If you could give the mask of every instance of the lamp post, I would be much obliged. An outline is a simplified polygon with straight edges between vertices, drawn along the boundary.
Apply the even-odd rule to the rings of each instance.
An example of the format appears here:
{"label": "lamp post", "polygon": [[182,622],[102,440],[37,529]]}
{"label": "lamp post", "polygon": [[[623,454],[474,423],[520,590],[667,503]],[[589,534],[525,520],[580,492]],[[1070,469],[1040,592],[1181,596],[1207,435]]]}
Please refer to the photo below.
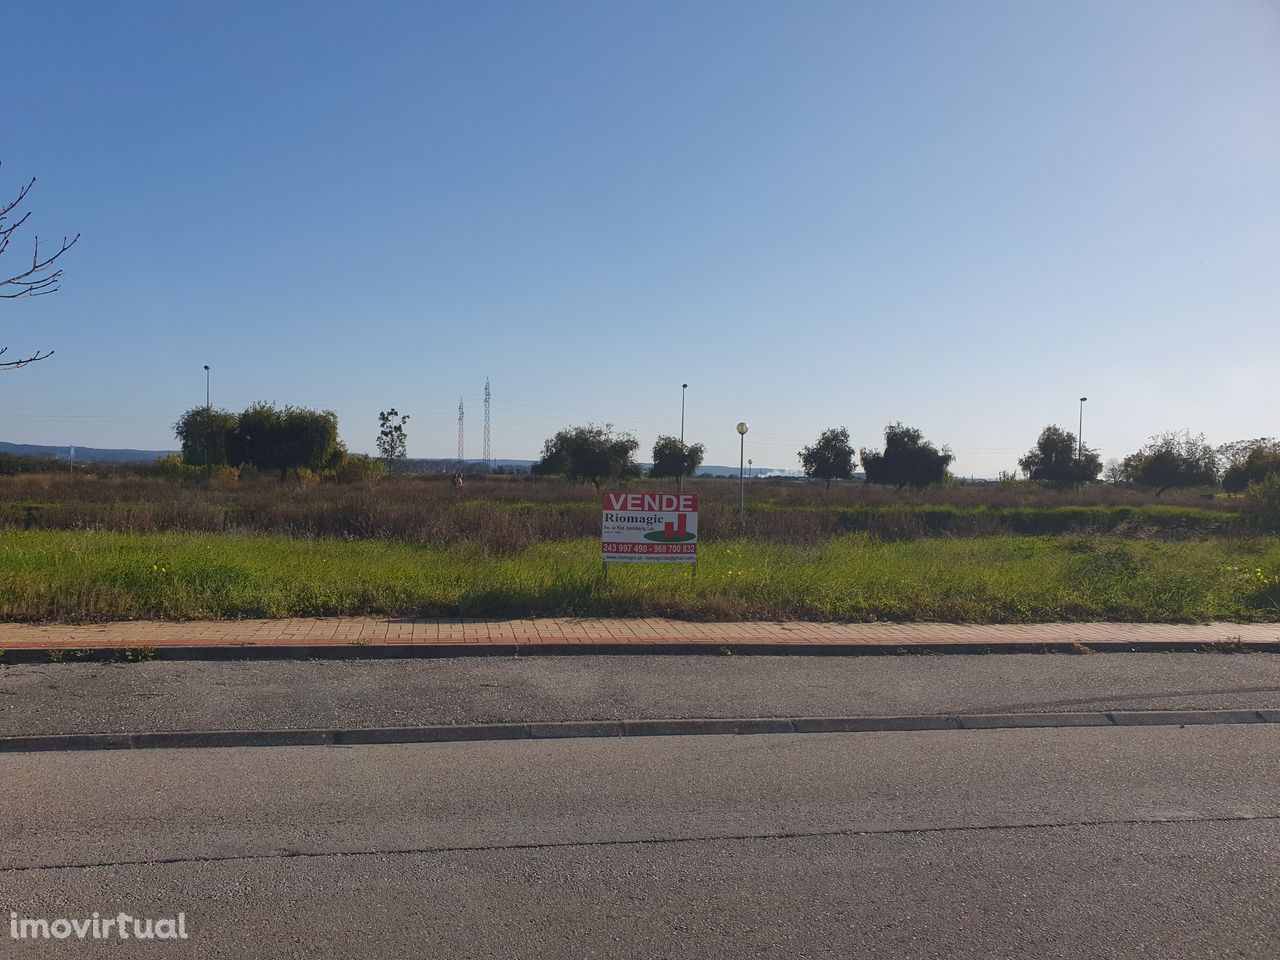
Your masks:
{"label": "lamp post", "polygon": [[749,457],[747,461],[748,472],[748,476],[753,477],[753,460]]}
{"label": "lamp post", "polygon": [[683,382],[682,386],[680,440],[681,450],[681,463],[677,486],[678,493],[683,491],[683,480],[688,467],[688,462],[687,453],[684,446],[685,397],[685,392],[689,384]]}
{"label": "lamp post", "polygon": [[736,429],[740,436],[740,527],[745,525],[745,462],[744,458],[745,450],[745,436],[749,429],[748,424],[744,421],[737,423]]}
{"label": "lamp post", "polygon": [[210,398],[210,366],[206,363],[203,367],[206,374],[206,418],[204,430],[204,452],[206,479],[210,479],[211,473],[208,445],[209,439],[211,405]]}
{"label": "lamp post", "polygon": [[685,406],[685,393],[689,384],[685,383],[682,386],[681,415],[680,442],[683,448],[684,440]]}
{"label": "lamp post", "polygon": [[1087,397],[1081,397],[1079,401],[1080,405],[1079,410],[1078,443],[1077,460],[1082,460],[1082,455],[1083,439],[1082,435],[1083,415],[1083,404],[1087,401]]}

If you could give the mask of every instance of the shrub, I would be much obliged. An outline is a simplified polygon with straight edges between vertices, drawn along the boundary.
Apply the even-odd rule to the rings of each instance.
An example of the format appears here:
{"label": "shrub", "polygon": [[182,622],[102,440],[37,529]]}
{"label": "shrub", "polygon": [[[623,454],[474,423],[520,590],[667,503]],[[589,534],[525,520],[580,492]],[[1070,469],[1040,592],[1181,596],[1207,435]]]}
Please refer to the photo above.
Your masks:
{"label": "shrub", "polygon": [[937,449],[932,443],[924,440],[921,431],[898,422],[887,426],[884,432],[885,448],[883,453],[865,449],[861,450],[861,460],[868,483],[892,485],[901,488],[906,486],[921,487],[942,483],[947,475],[947,469],[954,458],[948,448]]}
{"label": "shrub", "polygon": [[57,465],[51,458],[0,453],[0,476],[13,476],[24,473],[40,473],[56,469]]}
{"label": "shrub", "polygon": [[333,472],[334,478],[341,483],[362,483],[375,482],[383,478],[387,471],[386,464],[384,460],[360,454],[354,455],[349,454],[343,457]]}
{"label": "shrub", "polygon": [[1280,510],[1280,471],[1268,473],[1263,479],[1251,481],[1246,488],[1248,496],[1268,510]]}
{"label": "shrub", "polygon": [[176,480],[197,479],[203,475],[203,468],[186,463],[182,454],[170,454],[159,459],[155,466],[158,473],[163,477]]}

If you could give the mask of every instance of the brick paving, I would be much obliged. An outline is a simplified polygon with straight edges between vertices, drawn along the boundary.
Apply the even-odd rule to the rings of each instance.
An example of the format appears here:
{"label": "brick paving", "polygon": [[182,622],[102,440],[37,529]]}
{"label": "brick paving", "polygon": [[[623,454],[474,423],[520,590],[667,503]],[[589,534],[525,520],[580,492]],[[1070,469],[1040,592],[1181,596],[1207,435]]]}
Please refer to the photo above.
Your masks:
{"label": "brick paving", "polygon": [[165,622],[147,621],[80,625],[0,623],[0,651],[85,650],[153,648],[158,651],[197,648],[268,648],[281,652],[344,647],[399,647],[442,652],[445,648],[465,652],[469,647],[544,649],[580,646],[584,649],[737,647],[918,649],[922,648],[1065,649],[1079,643],[1094,649],[1198,649],[1211,646],[1280,651],[1280,623],[1256,624],[1216,623],[1198,625],[1170,624],[1060,623],[1028,625],[985,625],[932,623],[694,622],[659,619],[607,619],[585,618],[495,619],[298,618],[274,620]]}

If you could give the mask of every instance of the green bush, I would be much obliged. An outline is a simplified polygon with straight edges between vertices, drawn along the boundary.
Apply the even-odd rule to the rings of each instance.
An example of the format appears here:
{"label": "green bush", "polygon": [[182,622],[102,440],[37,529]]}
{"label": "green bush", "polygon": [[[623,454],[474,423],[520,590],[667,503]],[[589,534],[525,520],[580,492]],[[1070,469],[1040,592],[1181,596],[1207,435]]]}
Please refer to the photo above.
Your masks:
{"label": "green bush", "polygon": [[860,456],[867,483],[891,485],[900,489],[907,486],[922,487],[943,483],[948,473],[948,468],[954,457],[948,448],[944,447],[940,450],[931,442],[925,441],[920,430],[899,422],[886,426],[884,433],[885,445],[883,452],[861,449]]}
{"label": "green bush", "polygon": [[179,480],[198,479],[203,475],[203,468],[187,463],[181,454],[170,454],[156,461],[156,470],[160,475],[169,479]]}
{"label": "green bush", "polygon": [[1247,490],[1248,496],[1269,510],[1280,510],[1280,471],[1267,474],[1261,479],[1249,483]]}
{"label": "green bush", "polygon": [[1265,481],[1268,476],[1280,473],[1280,447],[1273,445],[1267,446],[1260,444],[1249,450],[1246,455],[1229,464],[1224,471],[1222,480],[1224,489],[1233,493],[1245,491],[1252,483]]}
{"label": "green bush", "polygon": [[333,471],[334,479],[341,483],[357,483],[376,482],[385,476],[387,471],[386,464],[383,460],[365,455],[353,455],[349,454],[342,458]]}

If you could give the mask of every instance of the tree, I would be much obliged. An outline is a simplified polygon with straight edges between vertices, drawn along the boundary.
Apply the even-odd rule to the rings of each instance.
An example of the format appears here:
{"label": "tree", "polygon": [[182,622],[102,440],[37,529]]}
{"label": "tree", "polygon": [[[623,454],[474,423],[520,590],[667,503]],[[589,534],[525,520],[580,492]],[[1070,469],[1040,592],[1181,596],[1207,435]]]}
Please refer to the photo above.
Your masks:
{"label": "tree", "polygon": [[175,437],[181,442],[183,463],[195,466],[223,466],[228,464],[228,449],[237,428],[237,417],[232,412],[200,406],[187,411],[174,426]]}
{"label": "tree", "polygon": [[[38,235],[33,238],[33,252],[30,266],[23,268],[17,273],[6,276],[8,269],[0,273],[0,299],[10,300],[52,293],[56,291],[63,272],[60,266],[55,269],[54,264],[80,239],[78,234],[69,241],[64,236],[59,248],[51,254],[42,254]],[[18,193],[15,199],[0,206],[0,256],[6,252],[15,234],[28,220],[31,212],[19,210],[36,182],[34,176]],[[52,350],[38,351],[22,359],[0,363],[0,369],[16,369],[52,356]],[[0,356],[7,351],[8,347],[0,347]]]}
{"label": "tree", "polygon": [[612,423],[603,426],[591,425],[566,428],[545,441],[541,459],[532,468],[533,473],[543,475],[562,475],[573,482],[590,482],[599,490],[604,482],[638,476],[640,471],[633,459],[639,443],[631,434],[614,434]]}
{"label": "tree", "polygon": [[405,459],[407,455],[407,437],[404,425],[410,419],[409,415],[401,415],[394,408],[379,413],[379,434],[376,442],[379,453],[389,470],[395,461]]}
{"label": "tree", "polygon": [[249,407],[238,416],[236,428],[229,441],[228,458],[232,465],[250,464],[262,471],[274,470],[279,472],[282,481],[290,471],[303,469],[321,470],[332,462],[339,450],[337,416],[331,411],[319,411],[289,406],[278,408],[273,404],[259,402]]}
{"label": "tree", "polygon": [[685,445],[677,438],[663,435],[658,437],[652,449],[653,463],[648,475],[655,478],[676,478],[693,476],[702,462],[706,448],[701,444]]}
{"label": "tree", "polygon": [[281,480],[289,470],[307,469],[317,471],[329,466],[339,449],[337,415],[331,411],[319,411],[288,406],[284,410],[283,416],[284,436],[284,463],[281,467]]}
{"label": "tree", "polygon": [[941,482],[947,477],[947,468],[954,458],[948,448],[937,449],[933,444],[924,440],[921,431],[898,422],[886,427],[884,432],[885,446],[883,453],[862,448],[860,455],[868,483],[919,487]]}
{"label": "tree", "polygon": [[1273,438],[1259,438],[1252,440],[1235,442],[1218,447],[1216,453],[1223,467],[1222,484],[1226,491],[1236,493],[1246,490],[1251,483],[1263,481],[1270,473],[1280,474],[1280,441]]}
{"label": "tree", "polygon": [[1045,426],[1038,439],[1035,447],[1019,460],[1019,465],[1030,480],[1043,481],[1059,486],[1069,486],[1096,480],[1102,469],[1101,459],[1095,451],[1078,443],[1075,435],[1056,425]]}
{"label": "tree", "polygon": [[1217,481],[1218,467],[1216,454],[1201,435],[1194,437],[1187,432],[1168,432],[1153,437],[1141,450],[1125,458],[1122,467],[1127,480],[1139,486],[1153,488],[1158,495],[1169,489],[1211,485]]}
{"label": "tree", "polygon": [[850,444],[847,427],[825,429],[814,445],[804,447],[798,455],[802,464],[805,476],[825,480],[828,490],[833,479],[852,479],[854,450]]}
{"label": "tree", "polygon": [[235,466],[249,464],[262,471],[274,471],[287,469],[283,464],[284,431],[282,412],[272,404],[262,402],[251,405],[238,415],[236,429],[229,441],[228,462]]}

